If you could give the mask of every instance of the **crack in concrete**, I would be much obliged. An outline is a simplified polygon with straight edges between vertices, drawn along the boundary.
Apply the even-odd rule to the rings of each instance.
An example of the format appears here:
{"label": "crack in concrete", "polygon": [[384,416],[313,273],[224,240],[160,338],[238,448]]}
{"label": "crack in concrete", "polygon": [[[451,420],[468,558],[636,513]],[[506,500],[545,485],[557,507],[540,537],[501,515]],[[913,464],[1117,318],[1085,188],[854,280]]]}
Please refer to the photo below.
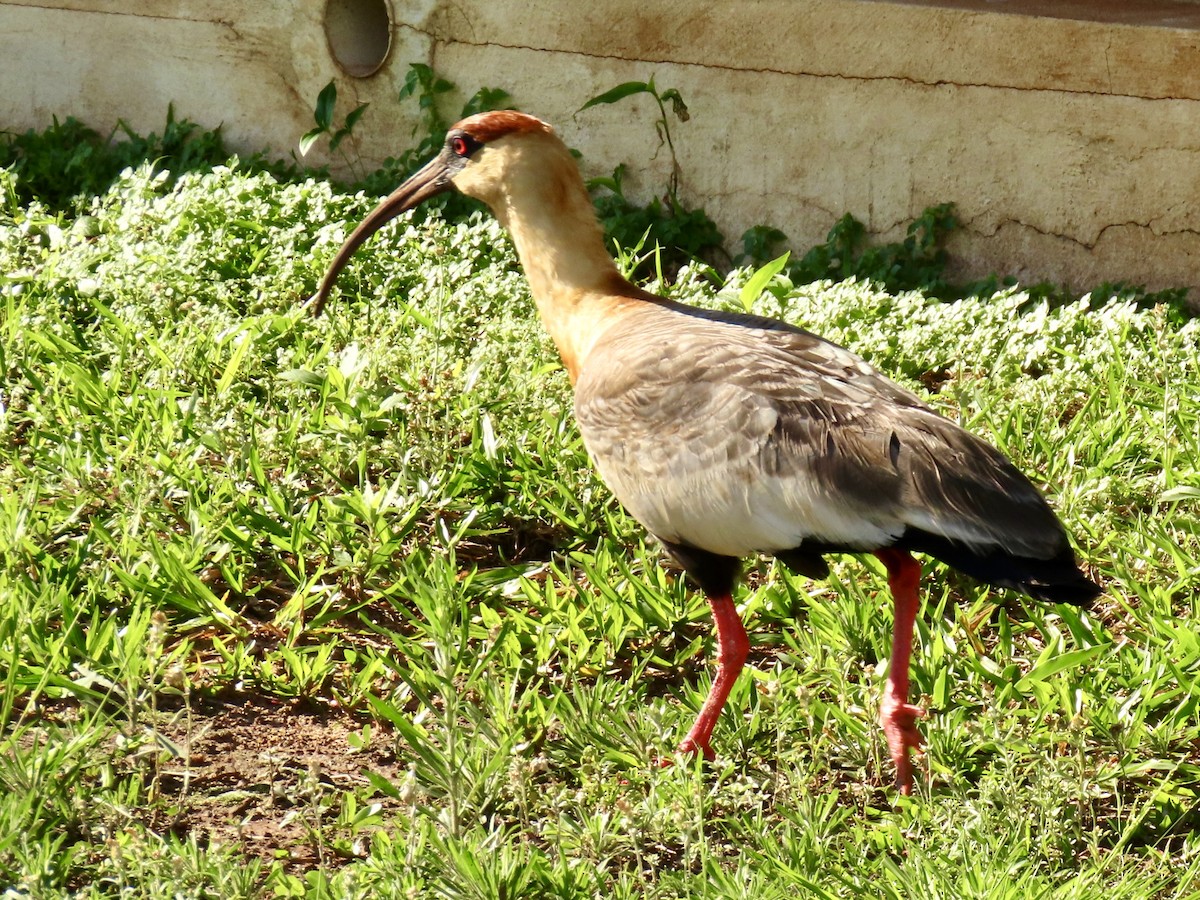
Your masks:
{"label": "crack in concrete", "polygon": [[[985,88],[1055,94],[1139,99],[1147,101],[1197,101],[1194,97],[1169,95],[1153,96],[1114,90],[1110,56],[1111,42],[1105,47],[1104,53],[1109,89],[1105,91],[1077,89],[1068,87],[1046,88],[1011,84],[920,78],[902,75],[849,75],[840,73],[766,67],[741,67],[725,64],[689,61],[661,57],[612,55],[578,50],[441,37],[434,32],[409,23],[397,22],[396,27],[411,31],[435,43],[454,44],[483,48],[496,47],[501,49],[560,54],[592,59],[659,65],[670,65],[751,74],[763,74],[796,77],[827,78],[850,82],[892,82],[932,88],[942,87]],[[29,3],[20,5],[25,8],[61,12],[66,11],[162,21],[174,21],[223,27],[239,39],[243,37],[233,22],[227,20],[113,10],[95,10],[89,9],[67,10],[59,6]]]}
{"label": "crack in concrete", "polygon": [[1183,101],[1196,102],[1198,98],[1182,96],[1146,96],[1142,94],[1116,91],[1112,87],[1111,66],[1108,75],[1110,89],[1106,91],[1077,89],[1068,87],[1048,88],[999,83],[960,81],[945,79],[930,80],[901,75],[850,75],[839,73],[765,67],[740,67],[726,64],[694,62],[663,57],[659,58],[611,55],[574,49],[566,49],[489,41],[477,42],[453,38],[446,38],[414,26],[405,26],[437,44],[458,44],[470,47],[503,49],[567,55],[591,59],[655,65],[668,65],[739,73],[834,79],[840,81],[865,83],[888,82],[935,88],[944,86],[1018,91],[1056,95],[1088,96],[1137,99],[1150,102],[1163,101]]}
{"label": "crack in concrete", "polygon": [[19,7],[52,12],[99,15],[99,16],[141,19],[166,22],[178,22],[194,25],[217,26],[232,35],[236,41],[251,41],[230,18],[215,18],[157,14],[104,9],[71,8],[54,5],[21,3]]}
{"label": "crack in concrete", "polygon": [[1027,230],[1044,237],[1068,242],[1092,252],[1101,242],[1107,232],[1114,229],[1127,228],[1147,229],[1157,237],[1177,235],[1200,237],[1200,229],[1192,228],[1178,228],[1161,231],[1155,229],[1156,218],[1145,222],[1133,220],[1107,224],[1099,228],[1092,240],[1058,232],[1018,219],[1008,218],[1001,221],[991,228],[979,227],[976,220],[962,221],[961,228],[984,238],[992,238],[1009,226]]}

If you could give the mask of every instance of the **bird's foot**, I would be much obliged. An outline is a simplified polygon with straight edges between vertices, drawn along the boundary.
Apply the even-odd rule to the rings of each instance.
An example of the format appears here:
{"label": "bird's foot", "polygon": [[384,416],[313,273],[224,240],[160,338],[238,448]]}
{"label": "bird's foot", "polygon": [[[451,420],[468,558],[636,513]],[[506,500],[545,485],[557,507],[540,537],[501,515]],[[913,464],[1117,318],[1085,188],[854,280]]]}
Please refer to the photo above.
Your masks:
{"label": "bird's foot", "polygon": [[700,740],[689,736],[684,739],[679,746],[679,752],[684,753],[689,753],[693,755],[699,754],[709,761],[715,760],[715,753],[707,740]]}
{"label": "bird's foot", "polygon": [[882,705],[880,719],[888,744],[890,755],[896,769],[896,785],[902,795],[910,795],[912,791],[912,765],[910,753],[920,753],[924,741],[916,726],[916,719],[926,717],[926,710],[898,699],[890,693],[885,693]]}
{"label": "bird's foot", "polygon": [[[707,761],[715,760],[715,754],[708,742],[688,736],[679,744],[678,753],[683,754],[700,755]],[[673,759],[669,757],[664,757],[659,760],[660,766],[665,768],[673,764]]]}
{"label": "bird's foot", "polygon": [[659,756],[656,760],[660,769],[667,769],[672,767],[676,761],[676,757],[684,755],[693,756],[703,756],[705,761],[712,762],[716,757],[711,747],[705,745],[703,749],[696,745],[695,740],[684,738],[683,743],[679,745],[679,749],[670,756]]}

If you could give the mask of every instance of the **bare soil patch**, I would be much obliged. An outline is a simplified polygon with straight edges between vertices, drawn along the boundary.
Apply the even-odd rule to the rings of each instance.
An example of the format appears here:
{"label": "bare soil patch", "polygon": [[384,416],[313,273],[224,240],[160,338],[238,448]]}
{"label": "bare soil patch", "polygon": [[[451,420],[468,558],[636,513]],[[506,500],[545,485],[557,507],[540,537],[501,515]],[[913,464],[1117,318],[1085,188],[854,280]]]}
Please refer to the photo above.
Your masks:
{"label": "bare soil patch", "polygon": [[[286,862],[288,868],[306,869],[314,865],[336,865],[338,857],[349,860],[356,857],[351,842],[334,841],[337,815],[347,793],[368,794],[367,769],[394,781],[400,773],[388,736],[375,733],[368,745],[359,750],[350,743],[350,735],[361,732],[362,722],[340,709],[313,704],[298,705],[253,695],[200,700],[159,728],[159,733],[183,752],[179,759],[159,770],[159,787],[162,798],[180,809],[175,830],[196,835],[203,842],[237,846],[250,855]],[[399,802],[379,796],[374,801],[394,808]]]}

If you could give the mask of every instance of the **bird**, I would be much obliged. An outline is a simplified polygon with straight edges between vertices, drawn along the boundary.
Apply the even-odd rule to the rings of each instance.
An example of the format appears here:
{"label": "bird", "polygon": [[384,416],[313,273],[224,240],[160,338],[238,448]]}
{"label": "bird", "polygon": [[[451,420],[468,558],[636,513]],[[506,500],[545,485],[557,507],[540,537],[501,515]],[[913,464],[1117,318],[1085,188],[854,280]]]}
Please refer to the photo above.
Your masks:
{"label": "bird", "polygon": [[901,794],[913,792],[913,756],[923,745],[917,722],[926,712],[909,701],[909,665],[923,567],[913,553],[928,555],[987,585],[1016,590],[1041,601],[1087,606],[1102,591],[1079,567],[1066,530],[1040,491],[1000,451],[937,412],[849,350],[783,320],[689,306],[645,291],[622,276],[608,250],[575,158],[550,124],[523,112],[504,110],[474,114],[452,125],[438,154],[377,205],[354,229],[330,263],[308,307],[318,316],[351,255],[387,221],[441,193],[455,191],[484,202],[510,235],[544,327],[553,340],[573,388],[576,423],[593,464],[618,501],[657,540],[707,598],[715,625],[717,665],[709,693],[678,750],[713,760],[712,733],[750,650],[748,636],[733,599],[744,557],[770,556],[804,577],[826,578],[829,554],[872,554],[882,563],[894,604],[891,658],[878,714]]}

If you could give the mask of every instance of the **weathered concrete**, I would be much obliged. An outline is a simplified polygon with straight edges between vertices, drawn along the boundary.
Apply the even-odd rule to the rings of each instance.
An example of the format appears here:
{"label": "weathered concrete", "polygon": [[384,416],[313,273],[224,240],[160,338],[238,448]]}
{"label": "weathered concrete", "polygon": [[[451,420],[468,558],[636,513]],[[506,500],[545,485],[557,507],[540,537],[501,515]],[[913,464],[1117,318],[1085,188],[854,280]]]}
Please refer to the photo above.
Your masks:
{"label": "weathered concrete", "polygon": [[[162,0],[151,15],[131,0],[0,0],[0,126],[12,130],[45,126],[52,116],[73,114],[102,129],[123,118],[139,131],[158,130],[172,100],[180,116],[223,128],[232,146],[288,153],[309,126],[316,93],[333,76],[338,82],[342,115],[356,102],[372,102],[348,150],[369,165],[409,145],[416,105],[395,100],[409,62],[426,61],[468,95],[481,86],[505,87],[520,107],[554,122],[595,174],[627,161],[635,193],[661,189],[666,180],[667,154],[656,151],[653,105],[640,98],[575,114],[586,99],[622,81],[648,79],[683,92],[692,121],[672,124],[683,172],[683,198],[708,210],[732,241],[754,223],[780,226],[798,249],[816,243],[843,212],[853,213],[881,238],[894,239],[928,205],[954,200],[966,226],[950,245],[962,277],[999,273],[1087,286],[1118,278],[1158,287],[1200,285],[1200,5],[1176,0],[808,0],[724,0],[701,5],[683,0],[565,5],[554,0],[391,0],[390,51],[375,75],[356,78],[341,71],[330,55],[323,0],[267,0],[249,5],[223,0]],[[343,30],[379,0],[328,0]]]}

